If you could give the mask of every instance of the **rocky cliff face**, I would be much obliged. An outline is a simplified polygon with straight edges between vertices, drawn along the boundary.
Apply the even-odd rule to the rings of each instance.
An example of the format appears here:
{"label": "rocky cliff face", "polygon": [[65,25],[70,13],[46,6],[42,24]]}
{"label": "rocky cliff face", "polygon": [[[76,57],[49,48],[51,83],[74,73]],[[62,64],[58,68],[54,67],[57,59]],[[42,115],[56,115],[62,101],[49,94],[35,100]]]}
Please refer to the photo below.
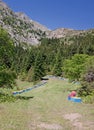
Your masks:
{"label": "rocky cliff face", "polygon": [[60,28],[55,30],[54,30],[49,33],[49,37],[52,38],[50,37],[56,38],[60,38],[68,36],[79,35],[79,34],[85,32],[83,31],[82,31],[78,30],[80,31],[71,29],[64,28]]}
{"label": "rocky cliff face", "polygon": [[22,12],[14,13],[4,2],[0,1],[0,24],[3,28],[7,30],[8,32],[15,41],[16,42],[24,42],[30,44],[38,44],[40,39],[46,36],[48,31],[49,31],[46,27],[40,24],[39,23],[32,20],[27,16],[23,13]]}
{"label": "rocky cliff face", "polygon": [[75,36],[84,36],[88,34],[90,34],[94,35],[94,29],[84,30],[76,30],[64,28],[60,28],[49,32],[49,36],[47,37],[52,38],[52,37],[55,38],[67,38]]}
{"label": "rocky cliff face", "polygon": [[39,43],[41,38],[46,38],[44,37],[51,38],[59,38],[66,37],[83,34],[88,32],[92,32],[90,30],[88,31],[81,31],[70,29],[63,28],[57,29],[52,31],[47,28],[44,26],[35,21],[31,20],[28,16],[21,12],[16,12],[18,13],[13,12],[5,3],[0,0],[0,26],[1,26],[5,29],[7,30],[10,35],[14,40],[16,44],[20,42],[23,43],[21,42],[25,43],[35,45]]}

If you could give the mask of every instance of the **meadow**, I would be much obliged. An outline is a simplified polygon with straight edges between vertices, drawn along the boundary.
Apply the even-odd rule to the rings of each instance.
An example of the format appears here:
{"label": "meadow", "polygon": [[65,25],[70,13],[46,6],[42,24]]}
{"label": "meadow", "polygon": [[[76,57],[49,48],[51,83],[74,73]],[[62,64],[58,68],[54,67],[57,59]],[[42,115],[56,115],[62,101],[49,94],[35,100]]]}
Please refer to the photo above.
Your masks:
{"label": "meadow", "polygon": [[[23,93],[19,95],[15,95],[15,96],[19,96],[21,97],[17,100],[13,102],[8,102],[0,103],[0,130],[93,130],[94,128],[94,104],[86,104],[82,102],[80,103],[76,103],[68,100],[67,98],[69,93],[73,90],[79,87],[79,86],[80,85],[71,83],[66,80],[62,80],[54,78],[50,78],[45,85],[38,88],[32,90],[28,92]],[[21,89],[32,87],[33,85],[32,83],[24,82],[18,80],[17,82],[17,86]]]}

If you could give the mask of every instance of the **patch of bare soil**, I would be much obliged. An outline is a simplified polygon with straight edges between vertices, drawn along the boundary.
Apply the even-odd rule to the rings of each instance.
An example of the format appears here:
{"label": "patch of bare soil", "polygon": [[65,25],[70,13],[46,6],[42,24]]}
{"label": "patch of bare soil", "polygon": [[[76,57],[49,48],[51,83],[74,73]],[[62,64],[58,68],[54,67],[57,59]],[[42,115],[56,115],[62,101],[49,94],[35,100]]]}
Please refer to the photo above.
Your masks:
{"label": "patch of bare soil", "polygon": [[48,130],[62,130],[63,129],[61,125],[55,124],[50,124],[42,123],[37,126],[42,129],[44,128]]}
{"label": "patch of bare soil", "polygon": [[88,129],[89,130],[94,130],[94,122],[93,122],[88,121],[84,123],[84,127]]}
{"label": "patch of bare soil", "polygon": [[66,119],[70,121],[71,121],[72,125],[75,127],[74,130],[94,130],[94,122],[88,122],[90,121],[85,122],[81,122],[80,120],[82,116],[78,113],[69,113],[71,114],[66,114],[64,115],[64,119]]}
{"label": "patch of bare soil", "polygon": [[70,121],[74,121],[79,118],[81,118],[81,115],[78,113],[70,113],[72,114],[68,114],[64,115],[64,118],[70,120]]}
{"label": "patch of bare soil", "polygon": [[[36,124],[30,125],[32,126],[28,128],[33,128],[32,129],[33,130],[38,130],[36,129],[45,130],[63,130],[63,127],[61,125],[57,124],[50,124],[42,122],[38,124]],[[31,129],[30,129],[30,130],[31,130]]]}

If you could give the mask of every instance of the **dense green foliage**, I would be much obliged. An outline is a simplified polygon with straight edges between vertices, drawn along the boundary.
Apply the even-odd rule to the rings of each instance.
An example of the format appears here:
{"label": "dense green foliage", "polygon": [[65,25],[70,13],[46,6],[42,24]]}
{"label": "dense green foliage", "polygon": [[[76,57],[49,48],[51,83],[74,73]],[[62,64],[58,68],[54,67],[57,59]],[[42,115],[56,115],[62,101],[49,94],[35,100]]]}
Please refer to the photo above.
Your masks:
{"label": "dense green foliage", "polygon": [[53,75],[60,76],[62,75],[62,68],[61,70],[62,64],[62,60],[60,59],[62,59],[59,51],[56,56],[56,57],[53,69]]}
{"label": "dense green foliage", "polygon": [[15,73],[15,72],[5,70],[1,70],[3,71],[0,71],[0,87],[4,87],[13,88],[13,85],[15,85],[15,80],[17,77]]}
{"label": "dense green foliage", "polygon": [[4,68],[10,68],[13,61],[13,42],[10,38],[7,32],[1,28],[0,29],[0,70],[2,70]]}
{"label": "dense green foliage", "polygon": [[90,57],[89,58],[85,64],[85,67],[83,72],[81,76],[81,83],[82,87],[78,90],[80,91],[78,91],[80,96],[84,96],[91,95],[92,92],[93,94],[94,88],[94,56]]}
{"label": "dense green foliage", "polygon": [[36,57],[35,62],[33,67],[32,80],[35,81],[40,80],[45,74],[45,69],[43,65],[45,64],[43,64],[44,60],[44,59],[41,53],[42,52],[39,52]]}
{"label": "dense green foliage", "polygon": [[20,43],[16,45],[10,38],[9,34],[4,30],[0,27],[0,87],[4,87],[13,88],[14,83],[16,78],[19,77],[23,80],[34,81],[41,80],[41,78],[45,75],[49,74],[53,74],[57,76],[63,76],[73,80],[81,80],[82,87],[79,90],[79,94],[82,95],[87,95],[92,93],[93,89],[93,85],[94,83],[91,77],[93,77],[94,75],[94,56],[93,58],[94,52],[94,37],[93,32],[88,34],[88,33],[84,35],[70,37],[59,39],[50,39],[44,38],[46,39],[41,39],[41,44],[40,44],[36,46],[29,46],[25,43]]}
{"label": "dense green foliage", "polygon": [[73,55],[71,59],[68,59],[64,61],[63,70],[65,74],[65,77],[66,75],[69,79],[73,80],[71,79],[76,80],[74,79],[79,80],[80,76],[81,78],[81,73],[83,72],[84,68],[85,65],[84,65],[87,60],[89,56],[85,54],[75,54],[74,57]]}
{"label": "dense green foliage", "polygon": [[16,75],[14,72],[10,71],[11,66],[12,66],[14,54],[14,47],[13,42],[10,38],[7,32],[1,28],[0,29],[0,87],[5,87],[12,88],[15,83]]}

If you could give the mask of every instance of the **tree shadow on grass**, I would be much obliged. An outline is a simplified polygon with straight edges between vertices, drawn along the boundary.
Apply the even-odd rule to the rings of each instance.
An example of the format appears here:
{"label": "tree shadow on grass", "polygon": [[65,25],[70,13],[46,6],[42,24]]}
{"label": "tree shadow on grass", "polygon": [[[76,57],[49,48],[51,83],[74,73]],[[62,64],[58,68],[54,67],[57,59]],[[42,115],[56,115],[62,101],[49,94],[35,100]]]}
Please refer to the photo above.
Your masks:
{"label": "tree shadow on grass", "polygon": [[28,100],[34,98],[33,96],[28,96],[30,97],[24,96],[22,96],[18,95],[20,96],[15,96],[13,95],[0,92],[0,102],[14,102],[18,100]]}
{"label": "tree shadow on grass", "polygon": [[30,97],[24,96],[17,96],[14,98],[22,100],[28,100],[34,98],[34,96],[28,96]]}

